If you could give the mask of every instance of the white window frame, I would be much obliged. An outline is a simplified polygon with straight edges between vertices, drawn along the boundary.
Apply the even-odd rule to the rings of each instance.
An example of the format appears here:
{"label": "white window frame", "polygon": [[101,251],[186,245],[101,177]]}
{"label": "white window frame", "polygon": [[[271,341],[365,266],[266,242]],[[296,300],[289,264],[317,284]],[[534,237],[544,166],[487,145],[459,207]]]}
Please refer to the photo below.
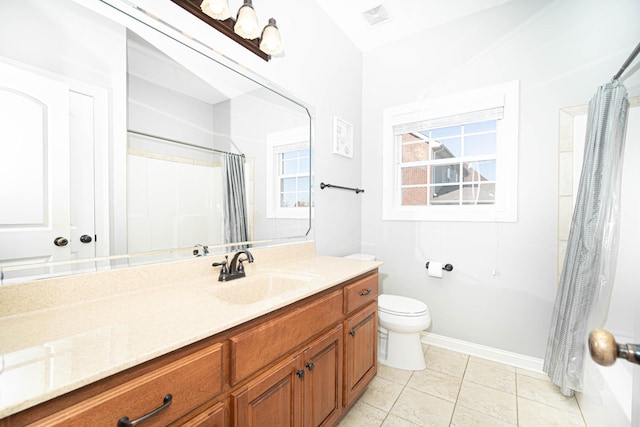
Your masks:
{"label": "white window frame", "polygon": [[[383,220],[432,221],[464,221],[517,222],[518,131],[519,113],[519,81],[511,81],[503,84],[389,108],[383,110]],[[503,118],[497,121],[496,172],[496,183],[495,200],[494,204],[476,205],[449,205],[401,206],[400,181],[401,146],[398,142],[399,137],[394,135],[394,126],[486,110],[503,107]]]}
{"label": "white window frame", "polygon": [[[286,208],[280,206],[279,198],[280,194],[279,188],[278,163],[278,155],[282,146],[291,146],[291,150],[309,147],[310,132],[308,127],[300,127],[282,131],[269,133],[267,136],[267,145],[266,190],[267,209],[266,214],[267,218],[307,219],[309,216],[309,207],[294,207]],[[310,170],[310,181],[313,176]],[[313,206],[311,212],[313,216]]]}

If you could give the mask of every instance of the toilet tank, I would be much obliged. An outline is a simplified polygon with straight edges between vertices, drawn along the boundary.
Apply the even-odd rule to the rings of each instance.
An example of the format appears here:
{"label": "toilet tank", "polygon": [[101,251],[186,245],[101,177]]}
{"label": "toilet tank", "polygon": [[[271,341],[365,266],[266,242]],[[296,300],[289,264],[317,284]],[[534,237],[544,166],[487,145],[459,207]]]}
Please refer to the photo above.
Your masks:
{"label": "toilet tank", "polygon": [[360,253],[355,253],[344,257],[347,258],[356,259],[369,261],[373,261],[377,260],[375,255]]}

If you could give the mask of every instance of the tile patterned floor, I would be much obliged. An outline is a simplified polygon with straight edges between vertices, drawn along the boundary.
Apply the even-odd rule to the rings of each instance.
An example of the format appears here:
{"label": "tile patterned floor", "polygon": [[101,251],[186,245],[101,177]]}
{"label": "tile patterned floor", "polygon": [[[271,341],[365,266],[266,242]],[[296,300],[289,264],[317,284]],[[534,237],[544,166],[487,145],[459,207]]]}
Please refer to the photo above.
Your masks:
{"label": "tile patterned floor", "polygon": [[522,427],[586,427],[575,397],[568,398],[562,395],[545,375],[530,371],[433,346],[425,346],[426,369],[422,371],[406,371],[379,365],[378,373],[365,392],[338,426],[343,427]]}

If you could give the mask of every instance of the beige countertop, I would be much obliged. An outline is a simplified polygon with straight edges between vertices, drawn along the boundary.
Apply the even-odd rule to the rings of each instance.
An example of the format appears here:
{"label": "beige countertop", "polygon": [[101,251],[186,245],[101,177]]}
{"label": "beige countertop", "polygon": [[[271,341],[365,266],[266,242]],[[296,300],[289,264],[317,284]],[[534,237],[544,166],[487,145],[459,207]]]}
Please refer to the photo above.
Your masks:
{"label": "beige countertop", "polygon": [[227,282],[217,282],[218,269],[210,266],[222,256],[212,256],[168,263],[109,271],[0,287],[0,418],[10,415],[243,323],[377,268],[383,263],[317,255],[312,241],[290,245],[252,250],[256,262],[246,265],[247,277]]}

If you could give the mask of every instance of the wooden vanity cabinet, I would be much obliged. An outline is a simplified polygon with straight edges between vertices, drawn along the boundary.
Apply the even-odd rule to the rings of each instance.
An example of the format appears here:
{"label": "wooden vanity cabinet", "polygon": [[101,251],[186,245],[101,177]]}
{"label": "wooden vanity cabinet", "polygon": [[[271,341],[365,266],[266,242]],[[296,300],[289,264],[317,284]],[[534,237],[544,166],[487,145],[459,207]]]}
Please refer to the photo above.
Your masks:
{"label": "wooden vanity cabinet", "polygon": [[367,385],[377,373],[378,325],[377,314],[378,274],[373,274],[364,277],[344,287],[345,298],[344,340],[344,382],[343,403],[345,407],[349,407],[364,391]]}
{"label": "wooden vanity cabinet", "polygon": [[[364,391],[377,372],[377,315],[378,273],[374,272],[347,283],[329,294],[317,297],[303,306],[277,318],[258,325],[230,339],[231,356],[231,384],[241,381],[250,373],[258,370],[278,355],[307,339],[313,338],[311,342],[287,359],[269,369],[254,380],[232,392],[233,427],[282,426],[296,426],[315,427],[335,425],[344,413]],[[315,338],[318,332],[333,326],[329,331]]]}
{"label": "wooden vanity cabinet", "polygon": [[27,426],[117,426],[120,418],[126,416],[132,421],[162,405],[164,396],[172,394],[171,404],[141,424],[145,426],[233,427],[280,426],[328,427],[336,424],[377,373],[377,318],[378,272],[374,271],[286,307],[201,341],[1,420],[0,427]]}
{"label": "wooden vanity cabinet", "polygon": [[274,366],[256,378],[232,393],[232,404],[234,415],[234,427],[245,427],[302,426],[308,427],[333,426],[342,415],[342,326],[340,325],[312,342],[302,350]]}
{"label": "wooden vanity cabinet", "polygon": [[[232,385],[241,382],[253,373],[268,368],[263,373],[231,393],[231,398],[234,417],[233,425],[238,427],[247,426],[332,426],[342,413],[342,372],[343,358],[342,343],[343,289],[337,289],[313,298],[304,304],[272,319],[268,319],[229,339],[231,354],[230,368]],[[282,362],[270,368],[268,366],[279,357],[287,354],[292,354]]]}
{"label": "wooden vanity cabinet", "polygon": [[346,319],[344,330],[345,353],[344,398],[344,406],[349,407],[362,393],[368,384],[375,376],[377,372],[377,303],[372,302],[363,309]]}

